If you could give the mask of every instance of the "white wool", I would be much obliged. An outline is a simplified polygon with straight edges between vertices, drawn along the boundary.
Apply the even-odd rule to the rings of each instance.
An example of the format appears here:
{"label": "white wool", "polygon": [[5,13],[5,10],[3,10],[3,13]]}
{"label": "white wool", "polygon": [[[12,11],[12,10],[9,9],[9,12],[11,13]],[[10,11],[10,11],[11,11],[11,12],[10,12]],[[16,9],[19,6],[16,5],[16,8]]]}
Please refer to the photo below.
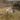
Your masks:
{"label": "white wool", "polygon": [[13,13],[13,11],[11,7],[9,7],[5,10],[10,14],[11,13]]}

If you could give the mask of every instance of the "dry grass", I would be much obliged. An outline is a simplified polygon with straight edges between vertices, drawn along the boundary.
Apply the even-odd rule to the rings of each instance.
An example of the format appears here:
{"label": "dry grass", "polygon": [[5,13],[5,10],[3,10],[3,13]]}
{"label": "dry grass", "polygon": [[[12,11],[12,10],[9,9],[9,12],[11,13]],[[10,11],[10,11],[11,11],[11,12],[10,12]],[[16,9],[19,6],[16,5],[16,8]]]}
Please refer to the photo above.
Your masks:
{"label": "dry grass", "polygon": [[20,20],[20,14],[16,14],[18,13],[14,14],[10,14],[0,17],[0,20]]}
{"label": "dry grass", "polygon": [[[0,16],[0,20],[20,20],[20,11],[16,11],[15,13],[6,15],[1,17]],[[7,14],[7,13],[6,12],[6,14]]]}

